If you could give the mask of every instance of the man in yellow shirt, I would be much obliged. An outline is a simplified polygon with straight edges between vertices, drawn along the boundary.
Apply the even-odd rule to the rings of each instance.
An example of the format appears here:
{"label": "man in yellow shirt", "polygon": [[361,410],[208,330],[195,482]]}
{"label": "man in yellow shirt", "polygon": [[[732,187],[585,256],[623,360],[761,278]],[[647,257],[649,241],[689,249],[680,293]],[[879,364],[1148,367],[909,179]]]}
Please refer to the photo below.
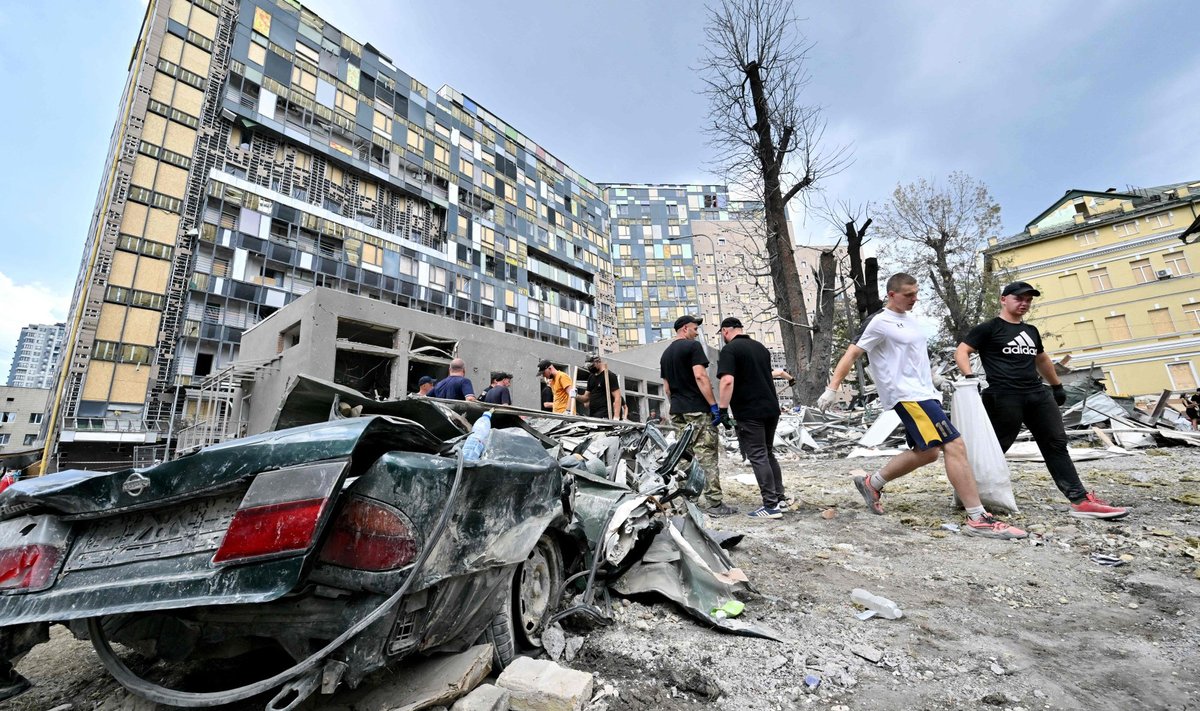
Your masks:
{"label": "man in yellow shirt", "polygon": [[543,359],[538,365],[538,375],[549,379],[554,398],[553,412],[558,413],[575,414],[575,390],[573,381],[567,374],[557,370],[555,366],[548,360]]}

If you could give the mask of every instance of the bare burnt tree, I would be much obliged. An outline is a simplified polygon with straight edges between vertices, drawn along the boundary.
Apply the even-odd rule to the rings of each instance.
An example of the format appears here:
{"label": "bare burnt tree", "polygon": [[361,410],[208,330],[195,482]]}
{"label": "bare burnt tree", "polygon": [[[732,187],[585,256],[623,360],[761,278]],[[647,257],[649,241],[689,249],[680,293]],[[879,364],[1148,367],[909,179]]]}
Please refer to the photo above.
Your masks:
{"label": "bare burnt tree", "polygon": [[883,211],[877,228],[884,242],[887,257],[931,288],[924,290],[926,300],[933,304],[928,310],[939,320],[941,341],[954,345],[995,308],[1002,274],[1001,270],[985,270],[980,255],[991,237],[997,236],[1001,225],[1000,208],[985,184],[961,172],[950,173],[944,187],[923,179],[897,187]]}
{"label": "bare burnt tree", "polygon": [[[815,188],[820,181],[845,166],[846,150],[823,147],[825,124],[820,107],[804,104],[801,94],[808,82],[807,53],[810,47],[801,32],[788,0],[725,0],[709,8],[705,56],[699,67],[710,103],[708,131],[718,169],[730,184],[741,187],[747,194],[761,196],[764,208],[764,249],[788,368],[797,378],[796,396],[803,402],[815,399],[827,377],[828,361],[818,357],[832,337],[831,322],[811,324],[801,285],[787,218],[789,202]],[[823,273],[824,256],[817,274]],[[832,286],[833,276],[823,283]]]}

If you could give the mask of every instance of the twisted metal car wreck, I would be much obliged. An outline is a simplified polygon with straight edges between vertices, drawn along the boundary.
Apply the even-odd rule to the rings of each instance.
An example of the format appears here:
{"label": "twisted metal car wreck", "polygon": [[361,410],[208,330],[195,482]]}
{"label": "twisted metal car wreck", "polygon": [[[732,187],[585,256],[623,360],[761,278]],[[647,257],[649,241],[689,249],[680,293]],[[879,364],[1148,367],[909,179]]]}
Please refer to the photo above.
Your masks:
{"label": "twisted metal car wreck", "polygon": [[[89,638],[110,673],[127,688],[150,700],[184,707],[225,704],[281,687],[266,708],[291,709],[317,690],[330,694],[340,685],[355,687],[371,672],[413,654],[463,650],[482,637],[494,644],[494,664],[504,665],[522,648],[535,647],[566,586],[588,580],[579,608],[589,608],[595,579],[617,580],[673,525],[646,525],[677,494],[694,492],[703,475],[690,458],[690,431],[672,447],[654,430],[629,423],[545,420],[545,431],[568,430],[557,438],[530,425],[519,410],[499,408],[487,451],[480,461],[463,461],[460,444],[481,407],[416,398],[378,406],[388,413],[306,424],[232,441],[151,468],[113,473],[72,471],[21,482],[0,493],[0,700],[21,693],[30,684],[11,665],[47,636],[50,623],[66,624],[78,638]],[[268,650],[283,652],[291,666],[280,673],[236,689],[213,692],[178,691],[140,677],[113,649],[112,642],[134,649],[144,658],[169,662],[232,658]],[[713,595],[733,595],[747,586],[712,538],[686,545],[689,557],[721,580],[692,606],[708,606]],[[607,508],[596,506],[596,487],[618,491]]]}

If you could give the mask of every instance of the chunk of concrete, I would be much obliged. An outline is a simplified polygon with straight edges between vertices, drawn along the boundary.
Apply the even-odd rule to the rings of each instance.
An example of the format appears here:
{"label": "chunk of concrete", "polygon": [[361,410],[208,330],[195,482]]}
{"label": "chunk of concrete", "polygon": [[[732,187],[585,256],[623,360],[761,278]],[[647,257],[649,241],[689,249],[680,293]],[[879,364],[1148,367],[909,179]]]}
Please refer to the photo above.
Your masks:
{"label": "chunk of concrete", "polygon": [[593,674],[562,667],[551,661],[518,657],[497,679],[497,685],[512,692],[508,707],[514,711],[580,711],[590,701],[593,688]]}
{"label": "chunk of concrete", "polygon": [[450,711],[508,711],[511,693],[507,690],[490,684],[483,684],[464,697],[455,702]]}
{"label": "chunk of concrete", "polygon": [[403,667],[380,683],[369,687],[365,684],[356,690],[337,695],[321,708],[325,711],[414,711],[451,703],[479,685],[490,674],[493,649],[491,644],[480,644],[460,653],[433,657]]}

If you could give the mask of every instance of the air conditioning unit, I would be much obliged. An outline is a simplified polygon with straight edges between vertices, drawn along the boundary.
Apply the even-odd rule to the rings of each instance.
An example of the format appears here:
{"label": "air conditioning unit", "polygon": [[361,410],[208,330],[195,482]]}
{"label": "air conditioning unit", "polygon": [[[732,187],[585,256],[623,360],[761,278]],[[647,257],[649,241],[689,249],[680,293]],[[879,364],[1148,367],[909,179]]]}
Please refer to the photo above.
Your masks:
{"label": "air conditioning unit", "polygon": [[1174,275],[1168,270],[1157,270],[1156,275],[1159,280],[1171,278]]}

